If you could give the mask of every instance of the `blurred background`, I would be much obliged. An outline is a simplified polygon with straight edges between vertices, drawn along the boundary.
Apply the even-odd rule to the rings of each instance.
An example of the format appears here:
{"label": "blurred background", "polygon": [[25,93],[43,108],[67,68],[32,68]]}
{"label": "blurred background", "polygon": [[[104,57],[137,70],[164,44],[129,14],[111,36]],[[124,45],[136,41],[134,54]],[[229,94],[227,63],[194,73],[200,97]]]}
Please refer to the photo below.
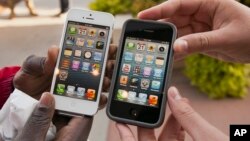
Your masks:
{"label": "blurred background", "polygon": [[[126,19],[135,17],[138,12],[149,7],[156,5],[164,1],[162,0],[74,0],[30,0],[26,3],[22,0],[18,2],[14,2],[12,6],[0,2],[0,67],[15,65],[21,65],[27,56],[34,54],[40,56],[46,56],[48,48],[52,45],[58,45],[61,37],[63,25],[68,8],[72,8],[91,9],[101,11],[109,12],[115,15],[115,28],[113,34],[113,43],[118,44],[122,25]],[[181,61],[175,62],[172,80],[172,84],[179,88],[183,96],[189,98],[192,106],[207,120],[225,133],[229,135],[229,124],[250,124],[250,112],[248,108],[250,101],[249,89],[250,79],[250,64],[236,64],[223,62],[200,54],[196,54],[188,57]],[[93,125],[89,139],[93,141],[114,140],[119,134],[107,134],[110,120],[109,122],[104,110],[98,112]],[[250,6],[250,0],[240,0],[241,3]],[[11,13],[11,7],[14,7],[15,14]],[[167,117],[169,114],[169,109],[167,109]],[[189,136],[186,140],[191,140]]]}

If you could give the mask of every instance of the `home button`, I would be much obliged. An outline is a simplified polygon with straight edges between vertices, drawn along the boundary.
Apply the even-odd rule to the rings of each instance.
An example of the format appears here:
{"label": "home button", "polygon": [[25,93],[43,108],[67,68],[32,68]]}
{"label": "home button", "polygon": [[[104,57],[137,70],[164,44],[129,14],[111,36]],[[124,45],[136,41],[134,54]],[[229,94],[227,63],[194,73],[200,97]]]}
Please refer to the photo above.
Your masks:
{"label": "home button", "polygon": [[138,111],[135,109],[131,109],[130,112],[131,116],[134,117],[138,117]]}

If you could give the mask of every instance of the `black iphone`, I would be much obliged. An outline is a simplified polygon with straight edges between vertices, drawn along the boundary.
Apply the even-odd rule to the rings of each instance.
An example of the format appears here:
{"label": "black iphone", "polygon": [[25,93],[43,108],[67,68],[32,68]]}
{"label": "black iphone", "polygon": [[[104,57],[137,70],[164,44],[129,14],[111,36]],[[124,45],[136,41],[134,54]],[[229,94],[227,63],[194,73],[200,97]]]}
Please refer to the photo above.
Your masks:
{"label": "black iphone", "polygon": [[160,126],[164,120],[167,97],[166,92],[167,91],[171,73],[173,57],[173,43],[176,37],[176,29],[174,25],[170,23],[161,22],[130,19],[124,24],[117,56],[116,63],[111,86],[109,99],[107,109],[107,114],[111,119],[116,121],[149,128],[154,128]]}

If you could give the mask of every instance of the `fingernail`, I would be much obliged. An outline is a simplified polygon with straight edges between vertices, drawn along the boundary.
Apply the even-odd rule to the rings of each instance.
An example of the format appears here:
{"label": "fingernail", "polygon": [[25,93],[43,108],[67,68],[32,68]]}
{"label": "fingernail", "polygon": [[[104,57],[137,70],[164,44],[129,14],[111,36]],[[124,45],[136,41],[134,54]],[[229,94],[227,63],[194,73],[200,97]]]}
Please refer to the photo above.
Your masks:
{"label": "fingernail", "polygon": [[178,88],[172,87],[169,89],[169,93],[171,97],[175,100],[180,100],[181,98],[179,91],[176,89]]}
{"label": "fingernail", "polygon": [[51,94],[49,93],[43,93],[40,99],[40,105],[39,103],[40,107],[48,107],[48,108],[52,106],[53,100],[51,97]]}
{"label": "fingernail", "polygon": [[174,48],[176,52],[182,53],[186,53],[188,50],[188,44],[186,40],[181,39],[177,39],[174,44]]}

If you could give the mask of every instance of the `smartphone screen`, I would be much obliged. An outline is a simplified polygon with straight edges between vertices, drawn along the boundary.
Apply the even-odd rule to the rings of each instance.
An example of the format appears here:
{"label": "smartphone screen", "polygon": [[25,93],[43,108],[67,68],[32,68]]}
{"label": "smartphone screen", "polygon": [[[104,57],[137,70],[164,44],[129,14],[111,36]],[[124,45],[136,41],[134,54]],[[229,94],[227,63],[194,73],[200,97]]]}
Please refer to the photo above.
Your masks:
{"label": "smartphone screen", "polygon": [[130,37],[126,37],[125,42],[123,49],[122,59],[121,60],[119,72],[117,79],[118,79],[115,88],[115,99],[119,101],[125,102],[142,105],[144,106],[159,107],[159,100],[161,99],[164,86],[164,79],[166,66],[166,62],[168,51],[169,43],[165,41],[154,40],[141,38]]}
{"label": "smartphone screen", "polygon": [[61,53],[59,62],[59,66],[58,70],[56,74],[56,78],[54,90],[54,94],[62,96],[92,101],[96,101],[99,87],[100,85],[101,74],[103,67],[104,60],[108,37],[109,31],[110,30],[108,26],[103,26],[91,24],[83,23],[72,21],[68,21],[67,25]]}

